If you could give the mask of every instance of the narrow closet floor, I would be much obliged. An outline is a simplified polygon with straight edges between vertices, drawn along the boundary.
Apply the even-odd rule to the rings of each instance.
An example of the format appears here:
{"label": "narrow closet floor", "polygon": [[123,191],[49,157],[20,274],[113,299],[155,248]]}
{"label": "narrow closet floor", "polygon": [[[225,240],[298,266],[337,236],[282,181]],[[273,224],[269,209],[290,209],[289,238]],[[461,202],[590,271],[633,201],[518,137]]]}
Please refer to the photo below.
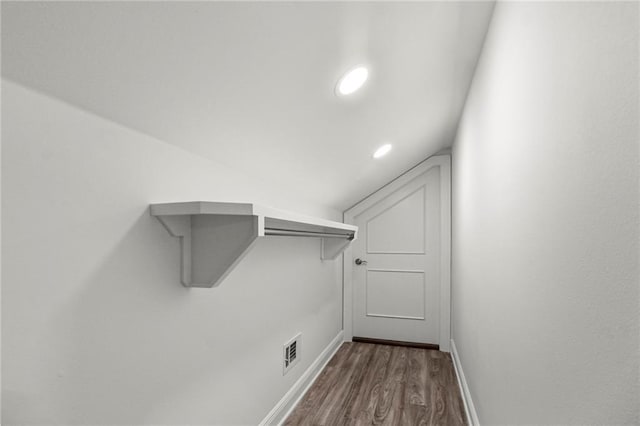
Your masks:
{"label": "narrow closet floor", "polygon": [[467,425],[464,408],[450,355],[436,350],[363,343],[348,343],[343,344],[287,419],[283,425],[369,425],[373,424],[400,425]]}

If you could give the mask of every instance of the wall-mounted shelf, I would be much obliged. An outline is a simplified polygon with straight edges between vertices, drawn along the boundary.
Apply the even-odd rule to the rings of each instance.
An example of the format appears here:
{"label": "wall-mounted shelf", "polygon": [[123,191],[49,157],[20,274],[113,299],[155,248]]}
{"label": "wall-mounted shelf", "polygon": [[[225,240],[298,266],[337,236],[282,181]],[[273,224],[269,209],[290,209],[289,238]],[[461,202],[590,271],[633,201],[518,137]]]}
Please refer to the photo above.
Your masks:
{"label": "wall-mounted shelf", "polygon": [[322,239],[321,252],[321,260],[334,259],[340,255],[357,235],[357,226],[306,216],[249,203],[234,203],[195,201],[189,202],[154,204],[150,206],[151,215],[157,217],[171,235],[181,240],[181,282],[188,287],[203,287],[208,288],[218,286],[224,278],[250,250],[258,238],[270,236],[313,237]]}

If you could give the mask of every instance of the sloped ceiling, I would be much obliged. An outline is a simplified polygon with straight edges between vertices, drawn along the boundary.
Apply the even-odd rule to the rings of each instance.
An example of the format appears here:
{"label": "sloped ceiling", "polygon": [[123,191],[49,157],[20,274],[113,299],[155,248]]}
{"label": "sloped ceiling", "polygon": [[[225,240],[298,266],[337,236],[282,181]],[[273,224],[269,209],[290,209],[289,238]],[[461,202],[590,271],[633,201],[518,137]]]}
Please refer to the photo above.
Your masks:
{"label": "sloped ceiling", "polygon": [[[494,4],[478,2],[352,2],[99,2],[2,2],[2,77],[54,96],[124,125],[231,167],[307,199],[345,209],[433,154],[451,145]],[[366,87],[350,98],[338,98],[333,91],[337,80],[347,69],[365,63],[371,71]],[[371,156],[376,147],[388,142],[395,146],[390,155],[376,161]]]}

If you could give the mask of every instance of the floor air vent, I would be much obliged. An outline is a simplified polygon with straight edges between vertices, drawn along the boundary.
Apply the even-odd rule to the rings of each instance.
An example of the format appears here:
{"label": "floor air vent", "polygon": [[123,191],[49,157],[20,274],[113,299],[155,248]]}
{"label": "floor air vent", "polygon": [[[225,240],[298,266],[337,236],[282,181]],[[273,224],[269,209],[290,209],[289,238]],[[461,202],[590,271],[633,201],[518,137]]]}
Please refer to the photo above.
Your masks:
{"label": "floor air vent", "polygon": [[301,333],[300,333],[285,344],[283,348],[283,375],[287,373],[289,369],[295,365],[298,361],[300,357],[301,341]]}

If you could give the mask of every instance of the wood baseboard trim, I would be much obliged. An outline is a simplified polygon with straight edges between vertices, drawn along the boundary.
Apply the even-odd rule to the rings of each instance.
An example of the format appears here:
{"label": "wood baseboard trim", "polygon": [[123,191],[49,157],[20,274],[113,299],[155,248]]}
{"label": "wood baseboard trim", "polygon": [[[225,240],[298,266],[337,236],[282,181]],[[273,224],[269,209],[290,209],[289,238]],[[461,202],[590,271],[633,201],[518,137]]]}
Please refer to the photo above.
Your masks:
{"label": "wood baseboard trim", "polygon": [[352,339],[353,342],[366,343],[387,345],[394,346],[412,347],[417,348],[426,349],[439,350],[439,345],[435,344],[419,343],[390,340],[379,339],[359,337],[354,336]]}
{"label": "wood baseboard trim", "polygon": [[453,339],[451,339],[450,344],[454,368],[462,396],[463,401],[468,422],[470,426],[480,426],[480,424],[476,410],[472,400],[470,390],[466,381],[455,344]]}
{"label": "wood baseboard trim", "polygon": [[343,343],[344,339],[344,332],[341,330],[337,335],[314,361],[294,384],[291,388],[274,407],[259,424],[259,426],[276,425],[281,425],[286,419],[308,390]]}

